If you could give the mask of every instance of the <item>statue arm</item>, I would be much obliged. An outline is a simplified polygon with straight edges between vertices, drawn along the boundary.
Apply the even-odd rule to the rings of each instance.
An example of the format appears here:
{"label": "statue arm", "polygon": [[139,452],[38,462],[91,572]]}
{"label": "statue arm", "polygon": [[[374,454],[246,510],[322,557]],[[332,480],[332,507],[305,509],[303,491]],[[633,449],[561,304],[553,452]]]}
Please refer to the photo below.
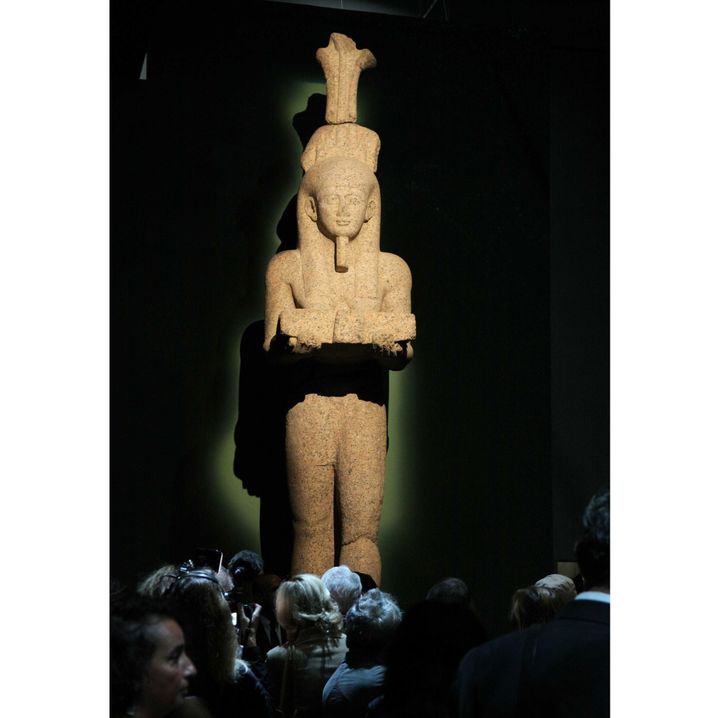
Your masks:
{"label": "statue arm", "polygon": [[409,267],[401,258],[393,254],[381,253],[380,273],[383,296],[380,312],[369,315],[366,320],[370,326],[373,345],[380,349],[380,363],[390,369],[397,370],[404,368],[413,356],[413,348],[411,342],[416,336],[415,316],[411,312],[411,295],[412,279]]}
{"label": "statue arm", "polygon": [[263,347],[265,351],[269,351],[272,340],[278,334],[280,315],[284,310],[296,308],[291,286],[292,271],[295,258],[288,252],[282,252],[271,259],[266,272],[266,294],[264,340]]}
{"label": "statue arm", "polygon": [[296,251],[290,250],[274,256],[268,266],[266,277],[266,307],[264,345],[265,351],[273,352],[274,357],[284,361],[292,358],[297,359],[304,355],[319,350],[323,344],[332,342],[332,334],[335,317],[335,310],[326,308],[306,308],[297,304],[303,300],[297,298],[295,290],[302,291],[302,269],[300,256]]}
{"label": "statue arm", "polygon": [[390,314],[407,315],[411,314],[411,298],[412,278],[410,270],[406,262],[395,254],[381,253],[381,275],[383,294],[381,312]]}

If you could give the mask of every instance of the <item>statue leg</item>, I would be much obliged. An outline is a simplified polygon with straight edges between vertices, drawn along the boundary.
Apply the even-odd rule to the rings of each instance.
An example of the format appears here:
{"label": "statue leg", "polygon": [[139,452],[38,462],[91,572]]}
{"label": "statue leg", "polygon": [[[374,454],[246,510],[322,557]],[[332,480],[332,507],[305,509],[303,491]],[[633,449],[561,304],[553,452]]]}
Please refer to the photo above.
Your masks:
{"label": "statue leg", "polygon": [[323,397],[311,394],[289,410],[286,419],[286,440],[289,498],[293,518],[294,538],[291,570],[293,575],[300,573],[312,573],[320,575],[334,564],[334,524],[333,519],[336,433],[338,421],[333,417],[337,412],[337,397]]}
{"label": "statue leg", "polygon": [[369,574],[380,586],[381,562],[377,541],[383,497],[386,449],[386,408],[373,402],[358,399],[355,394],[343,397],[344,406],[343,427],[338,454],[337,487],[340,510],[342,544],[339,563],[347,565],[353,570]]}

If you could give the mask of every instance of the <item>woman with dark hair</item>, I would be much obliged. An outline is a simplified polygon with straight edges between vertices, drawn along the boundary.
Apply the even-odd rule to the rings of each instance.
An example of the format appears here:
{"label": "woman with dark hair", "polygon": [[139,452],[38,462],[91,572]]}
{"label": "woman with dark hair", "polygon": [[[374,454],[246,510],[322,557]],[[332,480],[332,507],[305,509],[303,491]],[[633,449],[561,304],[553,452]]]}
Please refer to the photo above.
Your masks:
{"label": "woman with dark hair", "polygon": [[123,605],[113,604],[110,625],[110,690],[111,716],[115,718],[130,715],[140,718],[164,718],[168,716],[203,716],[209,718],[209,714],[197,702],[186,699],[190,678],[195,675],[196,669],[185,651],[185,640],[182,629],[162,604],[139,598],[130,598]]}
{"label": "woman with dark hair", "polygon": [[199,569],[179,573],[166,595],[168,601],[185,632],[188,653],[197,668],[197,674],[191,682],[191,689],[194,695],[201,697],[216,718],[236,718],[239,714],[246,718],[265,718],[272,715],[272,704],[269,696],[247,664],[237,658],[238,642],[229,607],[216,575],[210,569]]}
{"label": "woman with dark hair", "polygon": [[286,630],[288,641],[282,646],[277,646],[267,653],[268,675],[271,693],[276,705],[284,715],[311,718],[322,715],[322,694],[325,683],[344,659],[346,652],[345,636],[342,632],[343,619],[336,603],[319,577],[309,574],[301,574],[281,584],[276,593],[276,611],[278,622]]}
{"label": "woman with dark hair", "polygon": [[138,594],[151,598],[160,598],[165,595],[172,586],[177,578],[179,570],[177,566],[170,564],[166,564],[148,574],[137,585],[136,590]]}

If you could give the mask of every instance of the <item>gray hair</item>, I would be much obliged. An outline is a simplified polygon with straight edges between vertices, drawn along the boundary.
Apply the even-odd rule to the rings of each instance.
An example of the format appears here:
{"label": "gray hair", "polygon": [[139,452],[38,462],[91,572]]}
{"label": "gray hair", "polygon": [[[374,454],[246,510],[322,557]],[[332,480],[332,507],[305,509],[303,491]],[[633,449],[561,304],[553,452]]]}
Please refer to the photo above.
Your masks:
{"label": "gray hair", "polygon": [[347,565],[340,565],[329,569],[324,573],[321,579],[333,598],[337,602],[340,612],[345,616],[348,610],[355,602],[360,595],[362,590],[361,580],[357,573],[352,572]]}
{"label": "gray hair", "polygon": [[402,618],[402,613],[394,597],[390,594],[375,588],[362,595],[358,599],[348,611],[345,620],[345,628],[348,648],[357,651],[374,652],[383,650],[387,646]]}

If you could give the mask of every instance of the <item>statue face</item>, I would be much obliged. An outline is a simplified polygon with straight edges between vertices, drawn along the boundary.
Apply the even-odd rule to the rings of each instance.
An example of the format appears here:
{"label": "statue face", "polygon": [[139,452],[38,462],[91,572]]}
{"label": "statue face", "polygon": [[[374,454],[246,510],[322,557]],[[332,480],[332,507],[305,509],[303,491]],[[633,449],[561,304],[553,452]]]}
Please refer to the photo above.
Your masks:
{"label": "statue face", "polygon": [[326,237],[333,239],[340,236],[354,239],[359,233],[364,223],[373,216],[375,209],[375,201],[370,198],[374,178],[369,169],[352,161],[344,160],[326,166],[316,185],[316,189],[312,196],[308,197],[306,209],[307,213]]}
{"label": "statue face", "polygon": [[317,220],[320,230],[328,237],[346,236],[352,239],[358,235],[366,219],[366,212],[368,205],[368,192],[364,187],[342,186],[325,186],[318,192],[317,203]]}

